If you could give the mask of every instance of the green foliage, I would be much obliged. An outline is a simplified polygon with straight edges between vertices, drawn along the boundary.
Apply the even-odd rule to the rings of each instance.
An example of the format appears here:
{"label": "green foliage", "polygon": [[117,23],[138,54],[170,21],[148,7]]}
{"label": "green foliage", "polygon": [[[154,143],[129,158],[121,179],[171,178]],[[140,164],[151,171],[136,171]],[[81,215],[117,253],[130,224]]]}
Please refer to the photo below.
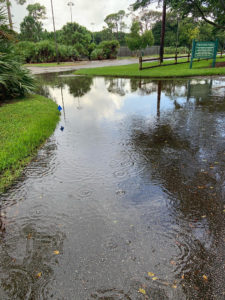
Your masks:
{"label": "green foliage", "polygon": [[33,78],[30,74],[28,70],[22,67],[19,61],[15,60],[14,56],[5,54],[0,54],[0,99],[9,99],[22,96],[31,92],[34,91],[35,87],[35,82]]}
{"label": "green foliage", "polygon": [[[20,42],[16,44],[15,49],[15,53],[22,56],[24,62],[29,63],[33,63],[52,62],[57,61],[56,51],[55,49],[55,45],[53,41],[45,40],[37,43],[29,42]],[[72,46],[62,45],[58,44],[59,57],[60,61],[65,61],[78,60],[80,56],[76,48]]]}
{"label": "green foliage", "polygon": [[59,113],[57,109],[57,105],[51,100],[37,95],[33,95],[23,99],[0,106],[0,138],[1,142],[0,153],[0,192],[13,181],[12,180],[19,176],[23,168],[32,158],[35,153],[36,155],[37,148],[52,134],[59,119]]}
{"label": "green foliage", "polygon": [[103,49],[97,48],[98,49],[94,49],[91,54],[90,56],[91,60],[102,60],[107,58],[104,56]]}
{"label": "green foliage", "polygon": [[[166,54],[170,54],[174,56],[176,52],[176,47],[165,47],[164,49],[164,53]],[[190,50],[186,47],[179,47],[177,48],[178,54],[187,54],[189,51]]]}
{"label": "green foliage", "polygon": [[87,51],[88,49],[88,58],[91,59],[91,54],[96,48],[96,44],[95,43],[91,43],[88,47]]}
{"label": "green foliage", "polygon": [[39,3],[34,3],[36,4],[31,4],[27,6],[27,11],[28,9],[29,16],[33,17],[36,21],[38,21],[42,19],[45,19],[46,15],[46,10],[45,6],[43,6]]}
{"label": "green foliage", "polygon": [[[84,75],[108,76],[129,77],[134,77],[165,78],[193,76],[197,76],[204,75],[202,76],[217,75],[225,75],[225,67],[215,68],[211,68],[212,62],[210,59],[209,61],[203,60],[199,62],[196,61],[194,64],[193,69],[190,69],[190,63],[178,64],[175,65],[173,60],[163,62],[166,64],[170,63],[171,65],[167,66],[163,66],[155,68],[139,71],[138,64],[134,64],[119,66],[115,66],[96,68],[85,69],[81,69],[75,72],[75,74]],[[158,64],[158,62],[152,62],[144,65],[154,66]],[[224,59],[216,59],[220,62],[224,62]]]}
{"label": "green foliage", "polygon": [[140,33],[141,29],[140,23],[135,21],[132,24],[131,28],[131,32],[126,39],[127,44],[130,50],[133,51],[145,49],[148,46],[152,46],[154,42],[154,39],[151,31],[150,30],[146,30],[143,34]]}
{"label": "green foliage", "polygon": [[120,10],[119,12],[111,14],[107,16],[106,17],[104,21],[107,24],[108,28],[111,32],[115,31],[118,34],[119,31],[123,31],[126,27],[125,22],[124,24],[123,20],[125,16],[125,12],[124,10]]}
{"label": "green foliage", "polygon": [[23,21],[20,25],[20,32],[21,30],[20,39],[22,40],[31,41],[35,42],[40,41],[42,33],[42,23],[36,20],[31,16],[26,16]]}
{"label": "green foliage", "polygon": [[107,59],[115,59],[117,56],[118,51],[119,47],[120,46],[118,41],[114,40],[110,41],[104,41],[99,44],[98,48],[103,50],[103,56]]}
{"label": "green foliage", "polygon": [[59,35],[59,42],[62,44],[68,45],[72,45],[72,46],[78,43],[82,45],[83,47],[87,49],[87,48],[90,43],[92,39],[91,33],[83,26],[80,25],[76,23],[67,23],[67,24],[63,26],[62,30],[60,30]]}
{"label": "green foliage", "polygon": [[26,41],[22,41],[17,43],[14,48],[14,52],[15,54],[20,56],[23,62],[30,63],[35,54],[35,43],[33,42]]}
{"label": "green foliage", "polygon": [[126,45],[126,41],[125,38],[127,34],[124,32],[118,31],[120,32],[116,33],[112,32],[109,28],[104,28],[102,31],[96,32],[93,33],[94,37],[94,40],[96,44],[99,44],[103,41],[113,40],[117,39],[121,46],[125,46]]}

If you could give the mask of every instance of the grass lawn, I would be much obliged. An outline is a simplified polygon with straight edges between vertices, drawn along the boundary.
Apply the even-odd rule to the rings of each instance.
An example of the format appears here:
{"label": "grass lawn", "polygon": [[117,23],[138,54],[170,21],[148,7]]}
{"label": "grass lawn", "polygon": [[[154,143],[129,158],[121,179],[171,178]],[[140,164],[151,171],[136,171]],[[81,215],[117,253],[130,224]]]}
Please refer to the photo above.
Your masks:
{"label": "grass lawn", "polygon": [[[189,63],[180,64],[168,66],[163,66],[151,69],[147,69],[145,70],[139,71],[139,64],[134,64],[119,66],[102,67],[96,68],[85,69],[81,69],[75,72],[75,74],[84,75],[106,76],[129,77],[146,77],[157,78],[180,77],[197,76],[220,75],[225,75],[225,67],[211,68],[212,60],[203,60],[199,62],[194,61],[192,70],[189,67]],[[150,63],[143,63],[143,67],[157,65],[159,62],[152,62]],[[218,58],[216,62],[224,62],[225,58]],[[164,64],[172,64],[174,61],[165,61]],[[185,60],[179,59],[180,62]]]}
{"label": "grass lawn", "polygon": [[71,62],[62,62],[59,64],[56,63],[58,62],[54,62],[52,63],[36,63],[26,64],[23,66],[30,67],[56,67],[61,66],[59,67],[64,66],[71,66],[76,65],[75,63]]}
{"label": "grass lawn", "polygon": [[13,182],[16,178],[20,176],[25,165],[29,163],[32,158],[36,153],[38,148],[53,132],[59,119],[59,113],[57,109],[57,105],[51,100],[38,95],[32,95],[24,99],[19,99],[0,106],[0,193]]}

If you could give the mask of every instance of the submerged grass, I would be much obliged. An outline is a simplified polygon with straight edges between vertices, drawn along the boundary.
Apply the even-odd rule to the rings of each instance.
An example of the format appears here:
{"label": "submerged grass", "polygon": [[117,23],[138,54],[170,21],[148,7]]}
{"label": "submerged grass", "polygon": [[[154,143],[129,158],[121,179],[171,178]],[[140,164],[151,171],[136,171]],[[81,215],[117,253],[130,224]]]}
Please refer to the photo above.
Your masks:
{"label": "submerged grass", "polygon": [[[75,74],[84,75],[106,76],[129,77],[146,77],[157,78],[180,77],[198,76],[221,75],[225,75],[225,67],[213,68],[211,66],[213,61],[211,60],[194,61],[192,70],[189,68],[190,64],[188,63],[173,65],[174,61],[173,60],[169,61],[165,61],[164,64],[172,64],[168,66],[163,66],[155,68],[139,71],[139,64],[133,64],[120,66],[100,67],[99,68],[81,69],[75,72]],[[144,63],[143,67],[149,66],[153,66],[159,64],[156,62],[152,62],[150,63]],[[225,60],[224,58],[218,58],[216,62],[224,62]],[[178,60],[181,62],[186,60]]]}
{"label": "submerged grass", "polygon": [[51,100],[38,95],[33,95],[23,99],[19,99],[0,106],[0,192],[3,192],[5,188],[9,186],[21,173],[24,167],[32,158],[34,154],[36,154],[38,148],[53,132],[59,119],[59,113],[57,110],[57,105]]}

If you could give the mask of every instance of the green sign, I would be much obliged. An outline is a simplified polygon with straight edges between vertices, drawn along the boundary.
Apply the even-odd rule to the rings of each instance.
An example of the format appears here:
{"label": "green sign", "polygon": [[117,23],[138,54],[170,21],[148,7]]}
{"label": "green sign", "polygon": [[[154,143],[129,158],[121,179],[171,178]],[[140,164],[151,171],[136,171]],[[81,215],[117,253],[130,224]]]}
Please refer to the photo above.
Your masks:
{"label": "green sign", "polygon": [[212,67],[215,67],[217,51],[218,49],[218,40],[217,40],[214,42],[208,41],[210,42],[197,42],[194,40],[193,39],[192,54],[191,59],[190,68],[192,68],[193,60],[196,59],[213,59],[213,62]]}

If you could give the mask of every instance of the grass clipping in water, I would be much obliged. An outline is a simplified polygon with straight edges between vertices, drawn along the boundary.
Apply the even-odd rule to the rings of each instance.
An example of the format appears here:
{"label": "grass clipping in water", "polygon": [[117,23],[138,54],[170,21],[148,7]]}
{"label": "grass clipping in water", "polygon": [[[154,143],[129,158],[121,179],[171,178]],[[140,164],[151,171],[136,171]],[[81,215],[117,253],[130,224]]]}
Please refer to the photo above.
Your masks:
{"label": "grass clipping in water", "polygon": [[57,110],[57,105],[51,100],[38,95],[33,95],[26,98],[14,101],[11,102],[0,107],[0,192],[3,192],[16,178],[20,176],[24,166],[28,164],[39,147],[53,132],[59,119],[59,113]]}

